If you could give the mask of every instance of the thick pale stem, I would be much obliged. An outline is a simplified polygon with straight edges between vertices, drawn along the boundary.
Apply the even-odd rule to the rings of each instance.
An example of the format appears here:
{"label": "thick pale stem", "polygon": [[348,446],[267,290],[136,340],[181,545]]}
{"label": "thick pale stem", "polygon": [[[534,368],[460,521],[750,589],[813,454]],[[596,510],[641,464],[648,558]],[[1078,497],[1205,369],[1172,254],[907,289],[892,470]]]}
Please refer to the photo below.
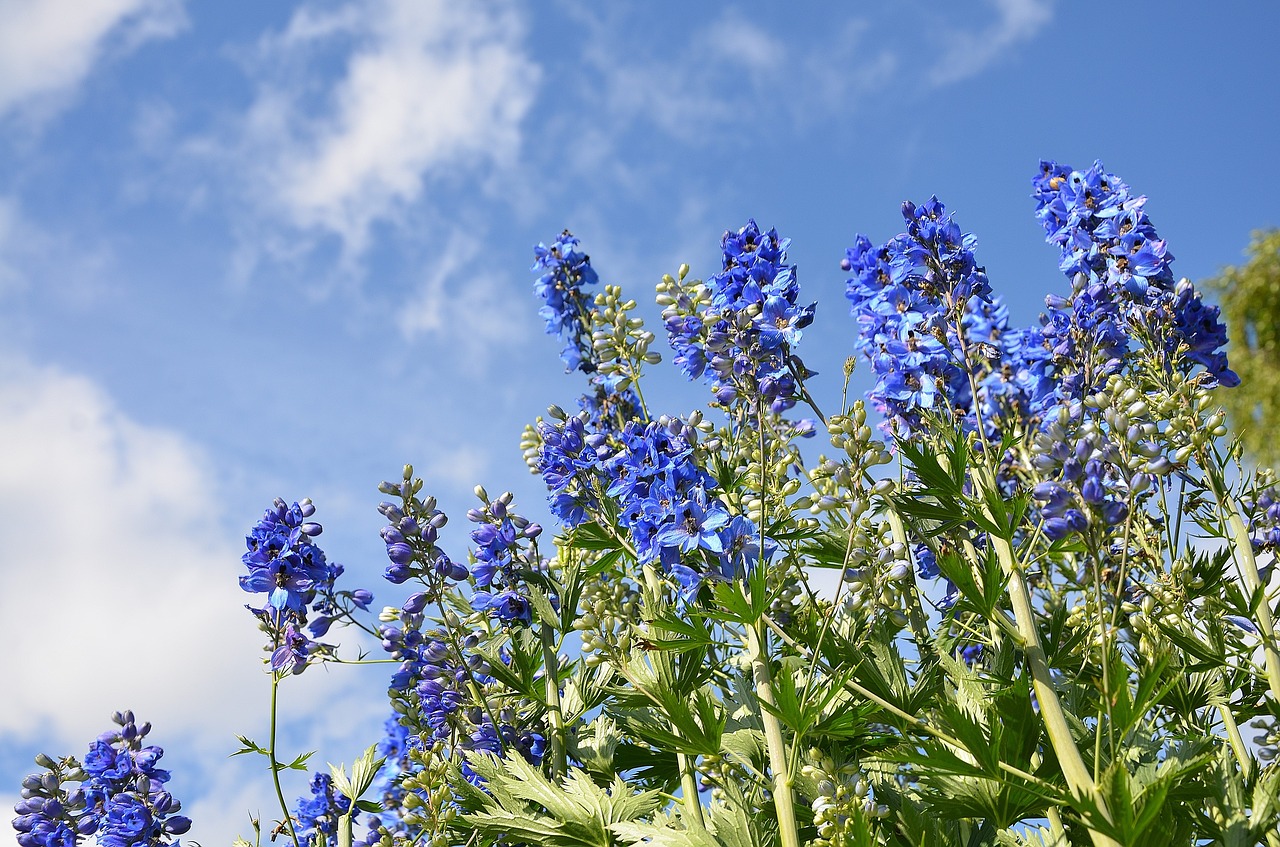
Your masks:
{"label": "thick pale stem", "polygon": [[[1071,733],[1066,717],[1053,685],[1046,655],[1041,643],[1030,596],[1022,571],[1007,540],[992,535],[990,539],[1008,581],[1007,592],[1013,608],[1015,621],[1026,659],[1032,675],[1033,687],[1048,737],[1070,789],[1076,796],[1089,799],[1109,822],[1111,817],[1104,798],[1098,790]],[[1092,842],[1098,847],[1118,847],[1118,843],[1109,837],[1091,830]],[[973,477],[979,496],[994,488],[979,472]]]}
{"label": "thick pale stem", "polygon": [[1218,705],[1219,714],[1223,722],[1229,743],[1240,765],[1243,774],[1247,777],[1252,773],[1252,761],[1249,756],[1233,714],[1226,703]]}
{"label": "thick pale stem", "polygon": [[[1210,472],[1214,493],[1221,509],[1225,512],[1233,538],[1233,552],[1247,593],[1252,597],[1262,585],[1248,530],[1233,499],[1227,495],[1224,484],[1216,473]],[[1274,699],[1280,703],[1280,658],[1271,611],[1264,592],[1256,612],[1256,621],[1264,653],[1269,688]]]}
{"label": "thick pale stem", "polygon": [[269,741],[268,750],[270,766],[276,795],[283,817],[283,821],[290,834],[294,847],[300,847],[299,840],[283,794],[279,774],[281,767],[276,757],[277,719],[277,696],[279,677],[276,672],[272,670]]}
{"label": "thick pale stem", "polygon": [[[762,708],[760,712],[773,778],[773,796],[778,822],[782,847],[799,847],[792,783],[787,752],[779,719],[767,708]],[[762,624],[746,626],[747,645],[757,696],[764,705],[771,708],[777,706],[772,691],[772,679],[767,649],[767,633]]]}
{"label": "thick pale stem", "polygon": [[567,769],[567,763],[563,714],[559,692],[559,662],[555,651],[554,636],[550,626],[544,622],[541,627],[541,639],[544,662],[544,678],[551,734],[551,745],[553,776],[557,780],[565,776]]}
{"label": "thick pale stem", "polygon": [[691,828],[705,829],[705,826],[696,775],[686,754],[677,752],[677,762],[681,773],[682,795],[683,806]]}

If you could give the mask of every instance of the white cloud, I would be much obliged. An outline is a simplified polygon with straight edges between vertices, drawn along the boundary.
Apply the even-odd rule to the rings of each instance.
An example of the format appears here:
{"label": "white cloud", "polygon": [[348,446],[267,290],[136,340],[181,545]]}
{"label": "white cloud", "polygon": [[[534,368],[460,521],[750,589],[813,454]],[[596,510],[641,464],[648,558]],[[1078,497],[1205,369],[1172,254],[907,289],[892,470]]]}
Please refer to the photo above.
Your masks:
{"label": "white cloud", "polygon": [[1052,20],[1052,0],[992,0],[997,12],[997,18],[990,26],[981,30],[968,32],[957,31],[948,33],[946,49],[930,74],[930,81],[935,85],[944,85],[960,81],[978,74],[1013,47],[1034,37]]}
{"label": "white cloud", "polygon": [[647,56],[629,40],[631,30],[626,23],[597,10],[579,9],[576,14],[586,29],[584,59],[594,72],[587,80],[601,111],[610,115],[613,139],[587,138],[588,151],[600,161],[617,155],[613,148],[631,121],[649,121],[671,137],[686,143],[721,144],[788,127],[798,126],[855,108],[857,98],[882,85],[898,65],[890,51],[863,38],[869,24],[852,18],[834,27],[806,50],[798,49],[752,17],[730,9],[692,32],[683,43],[672,42],[664,53]]}
{"label": "white cloud", "polygon": [[[523,49],[524,28],[518,14],[506,2],[452,3],[447,0],[358,0],[328,12],[305,6],[295,13],[284,31],[261,42],[262,77],[256,99],[246,117],[242,165],[251,162],[255,184],[252,197],[259,208],[297,228],[340,236],[347,256],[361,254],[375,222],[395,222],[427,192],[431,181],[445,182],[463,172],[511,164],[520,149],[520,123],[531,106],[540,73]],[[318,88],[315,82],[338,55],[341,77]]]}
{"label": "white cloud", "polygon": [[182,29],[186,23],[182,0],[0,0],[0,118],[17,111],[39,120],[46,118],[66,103],[96,64],[107,55],[129,53],[146,41],[169,37]]}
{"label": "white cloud", "polygon": [[47,727],[62,737],[91,737],[111,711],[130,704],[179,731],[206,721],[210,707],[233,702],[232,689],[257,679],[255,664],[256,633],[242,621],[243,600],[233,578],[240,551],[218,529],[218,513],[209,466],[199,451],[175,434],[138,425],[122,415],[99,389],[86,379],[12,359],[0,360],[0,441],[10,446],[0,464],[0,535],[6,539],[0,579],[0,639],[11,678],[39,683],[13,686],[0,705],[0,733],[24,733]]}
{"label": "white cloud", "polygon": [[492,272],[484,266],[483,243],[473,236],[454,231],[449,237],[442,239],[443,245],[438,255],[424,273],[420,285],[399,310],[397,320],[399,329],[406,340],[412,341],[426,335],[440,336],[462,353],[455,363],[466,370],[483,371],[494,345],[507,347],[523,339],[522,328],[527,317],[528,287],[516,283],[510,276]]}
{"label": "white cloud", "polygon": [[[38,743],[52,755],[82,754],[117,709],[128,708],[155,725],[154,740],[166,749],[165,763],[174,769],[174,789],[197,824],[191,835],[204,843],[229,843],[235,833],[249,834],[244,811],[260,809],[267,819],[274,804],[262,762],[251,756],[227,760],[239,732],[264,742],[269,684],[262,671],[260,635],[243,606],[248,598],[236,585],[241,547],[239,533],[224,530],[213,466],[201,450],[179,435],[133,422],[89,379],[8,357],[0,359],[0,443],[7,445],[0,463],[0,657],[9,684],[0,705],[0,739],[10,745]],[[374,668],[312,669],[284,684],[282,698],[288,750],[321,749],[318,761],[352,759],[356,750],[375,740],[387,705],[381,696],[386,675]],[[301,777],[289,774],[288,800],[306,791]]]}

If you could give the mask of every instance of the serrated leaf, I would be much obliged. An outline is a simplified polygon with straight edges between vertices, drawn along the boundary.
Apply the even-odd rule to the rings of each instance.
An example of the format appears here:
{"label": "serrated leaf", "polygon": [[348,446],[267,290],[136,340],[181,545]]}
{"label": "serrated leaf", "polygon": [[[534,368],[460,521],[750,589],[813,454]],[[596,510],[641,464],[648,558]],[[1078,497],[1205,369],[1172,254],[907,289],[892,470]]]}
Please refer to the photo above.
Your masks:
{"label": "serrated leaf", "polygon": [[560,614],[555,608],[547,596],[542,590],[530,585],[527,589],[527,595],[536,614],[537,619],[542,623],[550,626],[557,631],[561,631],[561,623]]}

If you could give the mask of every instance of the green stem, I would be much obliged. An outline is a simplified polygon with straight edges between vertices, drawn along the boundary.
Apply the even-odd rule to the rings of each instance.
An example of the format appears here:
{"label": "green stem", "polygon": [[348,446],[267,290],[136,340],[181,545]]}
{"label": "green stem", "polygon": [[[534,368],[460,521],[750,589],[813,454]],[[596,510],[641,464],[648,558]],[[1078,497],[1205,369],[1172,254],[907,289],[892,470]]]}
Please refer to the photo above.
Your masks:
{"label": "green stem", "polygon": [[[978,762],[960,740],[907,712],[846,676],[841,684],[846,690],[863,698],[897,717],[915,729],[936,739],[962,760],[976,764]],[[1038,790],[1041,797],[1056,803],[1063,799],[1053,785],[1035,776],[999,760],[996,764],[1000,770],[1024,780]],[[806,658],[814,654],[811,650],[791,637],[765,614],[763,621],[779,638]],[[822,667],[834,676],[836,675],[830,665],[822,661]]]}
{"label": "green stem", "polygon": [[446,611],[442,597],[437,597],[437,607],[440,612],[440,622],[455,652],[458,662],[465,672],[468,680],[468,687],[473,697],[480,705],[494,728],[501,755],[505,757],[507,752],[506,745],[502,737],[501,727],[491,706],[489,699],[485,695],[464,655],[462,647],[457,638],[450,620],[450,616]]}
{"label": "green stem", "polygon": [[271,688],[270,720],[268,754],[275,792],[283,817],[283,821],[290,834],[294,847],[300,847],[299,840],[283,794],[279,774],[281,767],[276,756],[277,722],[277,695],[279,680],[279,674],[273,670],[271,674],[272,683]]}
{"label": "green stem", "polygon": [[691,829],[705,829],[705,825],[696,776],[687,755],[683,753],[677,753],[677,760],[681,775],[683,807],[691,825]]}
{"label": "green stem", "polygon": [[[693,765],[685,753],[677,751],[676,755],[678,768],[681,774],[682,798],[686,816],[699,829],[705,829],[705,823]],[[645,581],[656,607],[663,597],[661,584],[652,565],[643,565],[642,569]],[[679,737],[679,731],[672,727],[672,732]],[[661,702],[655,701],[657,707],[662,708]]]}
{"label": "green stem", "polygon": [[791,776],[788,764],[788,757],[780,723],[773,711],[776,705],[772,690],[772,679],[767,648],[767,632],[762,624],[748,624],[746,628],[747,647],[752,666],[753,679],[759,700],[767,707],[760,710],[773,778],[773,796],[778,822],[782,847],[799,847]]}
{"label": "green stem", "polygon": [[540,628],[544,665],[544,676],[550,723],[551,735],[552,775],[557,780],[565,776],[567,769],[567,761],[564,732],[564,718],[559,693],[559,661],[555,651],[554,636],[550,626],[543,622]]}
{"label": "green stem", "polygon": [[1252,771],[1252,761],[1249,756],[1233,714],[1226,703],[1220,703],[1217,708],[1227,734],[1229,743],[1241,767],[1242,774],[1248,779]]}
{"label": "green stem", "polygon": [[[923,659],[925,647],[931,643],[928,623],[922,605],[915,573],[913,572],[907,593],[908,601],[908,621],[918,647],[918,651]],[[891,507],[886,512],[894,540],[909,549],[909,541],[903,521],[897,510]]]}
{"label": "green stem", "polygon": [[[1048,737],[1070,789],[1076,796],[1087,799],[1096,806],[1108,822],[1112,820],[1110,812],[1083,759],[1072,735],[1052,681],[1047,658],[1041,643],[1029,591],[1008,539],[993,535],[990,539],[1008,581],[1007,589],[1024,654],[1031,672],[1033,687]],[[980,469],[974,476],[976,494],[981,498],[993,487]],[[1115,839],[1090,829],[1093,842],[1098,847],[1119,847]]]}
{"label": "green stem", "polygon": [[[1009,578],[1009,593],[1022,642],[1022,647],[1032,674],[1033,686],[1049,739],[1070,788],[1077,795],[1091,799],[1110,821],[1110,814],[1075,743],[1052,681],[1047,660],[1036,626],[1029,593],[1021,572],[1013,561],[1007,542],[993,538],[999,559],[1006,565]],[[1095,844],[1115,844],[1114,840],[1093,832]]]}
{"label": "green stem", "polygon": [[[1250,599],[1263,588],[1248,531],[1233,498],[1228,496],[1224,482],[1214,465],[1204,462],[1214,495],[1221,509],[1225,512],[1234,542],[1233,552],[1246,592]],[[1280,703],[1280,660],[1271,609],[1264,591],[1255,614],[1265,658],[1269,688],[1274,699]]]}

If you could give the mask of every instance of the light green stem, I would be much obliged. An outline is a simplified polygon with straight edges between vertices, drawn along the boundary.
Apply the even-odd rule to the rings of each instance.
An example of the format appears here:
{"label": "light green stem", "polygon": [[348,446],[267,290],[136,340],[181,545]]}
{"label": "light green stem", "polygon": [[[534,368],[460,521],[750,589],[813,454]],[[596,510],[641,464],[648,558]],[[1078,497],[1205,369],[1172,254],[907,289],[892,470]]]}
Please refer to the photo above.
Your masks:
{"label": "light green stem", "polygon": [[1252,761],[1249,756],[1233,714],[1232,714],[1227,703],[1222,703],[1217,706],[1231,747],[1241,768],[1243,774],[1246,778],[1252,773]]}
{"label": "light green stem", "polygon": [[[1225,512],[1233,540],[1233,553],[1247,594],[1252,598],[1262,586],[1248,531],[1234,500],[1228,495],[1224,482],[1212,467],[1206,463],[1213,491],[1220,507]],[[1280,657],[1270,607],[1264,591],[1256,612],[1256,621],[1264,654],[1269,688],[1274,699],[1280,703]]]}
{"label": "light green stem", "polygon": [[792,783],[788,757],[780,723],[777,717],[770,709],[777,706],[772,691],[772,679],[767,648],[767,632],[762,624],[748,624],[746,630],[747,645],[757,696],[766,707],[760,710],[773,778],[773,797],[777,816],[782,847],[799,847]]}
{"label": "light green stem", "polygon": [[[697,780],[692,763],[685,753],[677,751],[676,755],[678,768],[681,774],[682,798],[685,814],[689,821],[699,829],[705,829],[705,822],[697,785]],[[662,595],[662,588],[655,571],[651,565],[644,565],[642,569],[647,586],[657,605]],[[671,731],[679,737],[679,731],[673,727]]]}
{"label": "light green stem", "polygon": [[540,627],[544,666],[544,678],[551,734],[552,774],[556,780],[563,778],[567,771],[567,761],[563,712],[559,694],[559,663],[555,648],[554,637],[551,627],[544,622]]}
{"label": "light green stem", "polygon": [[281,767],[276,758],[277,722],[277,695],[279,680],[279,675],[273,670],[271,674],[272,683],[271,688],[270,720],[268,754],[275,792],[283,817],[283,821],[290,834],[294,847],[300,847],[299,840],[283,794],[279,774]]}
{"label": "light green stem", "polygon": [[[1048,737],[1070,789],[1076,796],[1088,799],[1098,808],[1107,821],[1113,820],[1104,798],[1097,788],[1072,735],[1052,681],[1047,658],[1040,640],[1033,607],[1022,569],[1016,560],[1011,546],[1007,540],[993,534],[989,537],[1008,582],[1007,592],[1010,599],[1024,654],[1031,672],[1033,687]],[[981,498],[994,487],[979,468],[974,475],[976,493]],[[1120,847],[1115,839],[1090,829],[1091,840],[1098,847]]]}

